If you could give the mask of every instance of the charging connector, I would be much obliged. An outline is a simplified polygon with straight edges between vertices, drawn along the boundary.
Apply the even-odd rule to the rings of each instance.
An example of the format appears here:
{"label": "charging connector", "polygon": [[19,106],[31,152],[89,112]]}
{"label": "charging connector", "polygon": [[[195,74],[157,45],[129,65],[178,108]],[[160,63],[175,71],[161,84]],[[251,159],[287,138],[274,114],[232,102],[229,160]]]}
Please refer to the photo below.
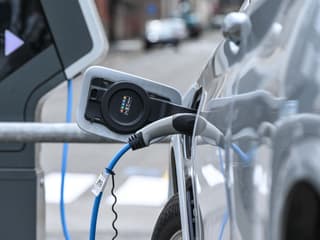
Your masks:
{"label": "charging connector", "polygon": [[[92,191],[96,197],[95,200],[91,218],[90,233],[90,240],[95,240],[96,227],[98,212],[102,195],[110,175],[113,175],[112,171],[120,159],[130,148],[134,150],[148,146],[162,137],[175,134],[181,134],[192,135],[194,131],[194,127],[196,119],[196,114],[185,113],[183,114],[176,114],[156,121],[148,125],[130,137],[127,144],[116,154],[107,167],[98,178],[94,186]],[[224,146],[224,137],[221,131],[199,115],[197,127],[198,131],[195,133],[211,139],[219,146]],[[117,235],[117,230],[114,225],[115,221],[112,222],[116,233],[114,239]],[[113,212],[114,210],[114,204],[113,206]],[[115,214],[116,218],[117,218],[117,214]]]}
{"label": "charging connector", "polygon": [[[191,136],[193,134],[196,118],[196,114],[183,113],[185,114],[176,114],[159,120],[148,125],[130,137],[128,141],[131,146],[133,150],[139,149],[150,145],[154,141],[162,137],[175,134],[183,134]],[[218,146],[224,146],[224,138],[223,134],[220,130],[210,123],[205,119],[199,115],[198,119],[196,135],[201,135],[205,137],[209,138],[215,141]]]}

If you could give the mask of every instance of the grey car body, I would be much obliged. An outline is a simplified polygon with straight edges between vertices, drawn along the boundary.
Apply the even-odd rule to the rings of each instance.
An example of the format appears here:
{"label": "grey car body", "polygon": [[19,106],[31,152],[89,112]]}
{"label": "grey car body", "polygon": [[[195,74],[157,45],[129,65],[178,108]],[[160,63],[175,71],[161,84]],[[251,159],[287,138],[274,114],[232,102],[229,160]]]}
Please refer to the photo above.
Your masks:
{"label": "grey car body", "polygon": [[[190,89],[184,98],[183,105],[198,109],[193,137],[178,135],[171,138],[171,194],[179,192],[179,199],[183,239],[218,239],[222,232],[223,221],[228,219],[223,239],[240,239],[245,240],[270,239],[311,240],[320,239],[320,160],[320,69],[320,2],[316,0],[256,0],[247,6],[247,0],[241,11],[250,21],[249,31],[240,30],[240,42],[235,42],[230,38],[224,40],[216,50],[198,80]],[[201,135],[201,117],[217,127],[225,134],[225,144],[223,149],[218,148],[214,143]]]}

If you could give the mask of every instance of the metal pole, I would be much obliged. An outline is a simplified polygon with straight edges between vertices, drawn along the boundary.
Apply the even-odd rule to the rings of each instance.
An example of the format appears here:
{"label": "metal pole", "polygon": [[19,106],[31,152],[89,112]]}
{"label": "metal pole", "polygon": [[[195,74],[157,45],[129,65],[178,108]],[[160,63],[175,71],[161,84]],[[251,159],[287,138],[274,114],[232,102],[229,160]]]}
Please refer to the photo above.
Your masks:
{"label": "metal pole", "polygon": [[[86,132],[79,128],[76,123],[39,123],[31,122],[0,122],[0,143],[61,143],[65,142],[74,143],[122,143],[119,141],[109,139],[91,134]],[[168,143],[170,139],[166,138],[162,138],[160,143]]]}
{"label": "metal pole", "polygon": [[82,130],[78,127],[76,123],[36,123],[32,122],[28,123],[22,122],[0,122],[0,143],[25,142],[37,142],[56,143],[60,142],[87,143],[117,143],[117,141],[112,140],[101,137],[87,133]]}
{"label": "metal pole", "polygon": [[[65,142],[74,143],[121,143],[120,141],[109,139],[88,133],[84,131],[75,123],[56,123],[14,122],[0,122],[0,143],[61,143]],[[159,140],[159,143],[169,143],[169,138],[167,137]]]}

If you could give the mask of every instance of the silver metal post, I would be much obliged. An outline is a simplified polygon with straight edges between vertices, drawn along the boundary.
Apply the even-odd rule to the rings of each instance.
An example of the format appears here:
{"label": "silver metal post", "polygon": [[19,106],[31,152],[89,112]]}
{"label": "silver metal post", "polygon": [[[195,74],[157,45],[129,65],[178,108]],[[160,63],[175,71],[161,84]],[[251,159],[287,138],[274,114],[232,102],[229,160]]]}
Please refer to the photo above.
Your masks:
{"label": "silver metal post", "polygon": [[[88,133],[79,128],[76,123],[56,123],[14,122],[0,122],[0,143],[37,143],[35,142],[44,143],[61,143],[65,142],[74,143],[122,143],[119,141],[105,138]],[[169,142],[169,138],[164,138],[159,142],[164,143]]]}
{"label": "silver metal post", "polygon": [[100,137],[95,135],[90,134],[85,132],[78,127],[76,123],[48,123],[8,122],[0,122],[0,143],[25,142],[34,142],[55,143],[62,142],[85,143],[117,143],[117,141]]}

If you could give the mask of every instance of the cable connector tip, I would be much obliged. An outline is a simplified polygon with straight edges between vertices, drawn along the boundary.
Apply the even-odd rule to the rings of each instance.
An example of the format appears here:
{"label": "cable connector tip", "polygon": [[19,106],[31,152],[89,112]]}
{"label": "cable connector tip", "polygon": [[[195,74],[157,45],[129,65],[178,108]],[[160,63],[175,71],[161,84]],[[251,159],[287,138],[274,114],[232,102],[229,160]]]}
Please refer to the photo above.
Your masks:
{"label": "cable connector tip", "polygon": [[143,139],[143,137],[142,132],[137,132],[139,133],[133,134],[133,135],[129,137],[128,142],[130,145],[133,151],[134,150],[139,149],[145,147],[146,145]]}

